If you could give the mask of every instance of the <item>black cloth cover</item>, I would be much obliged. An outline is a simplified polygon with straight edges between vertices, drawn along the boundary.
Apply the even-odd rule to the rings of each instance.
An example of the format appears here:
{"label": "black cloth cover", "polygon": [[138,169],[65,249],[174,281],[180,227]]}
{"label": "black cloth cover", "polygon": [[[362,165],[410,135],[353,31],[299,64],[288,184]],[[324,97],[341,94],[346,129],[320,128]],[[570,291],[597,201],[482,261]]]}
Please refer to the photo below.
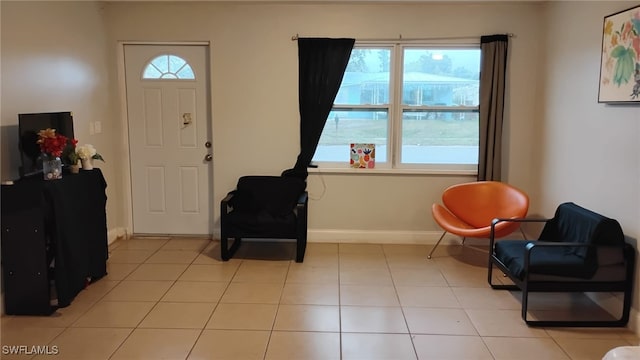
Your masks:
{"label": "black cloth cover", "polygon": [[[624,235],[618,222],[614,220],[579,206],[574,203],[568,202],[558,206],[554,218],[549,221],[545,226],[538,240],[543,241],[556,241],[582,243],[597,245],[602,245],[607,244],[620,246],[624,244]],[[595,250],[584,247],[569,247],[564,250],[569,254],[574,254],[580,257],[585,258],[590,257],[592,262],[595,255]]]}
{"label": "black cloth cover", "polygon": [[281,217],[291,213],[299,196],[306,189],[306,182],[300,178],[292,177],[266,176],[244,176],[239,179],[235,193],[234,199],[230,205],[236,210],[251,212],[256,212],[264,210],[273,216]]}
{"label": "black cloth cover", "polygon": [[[36,314],[51,313],[44,308],[51,309],[49,295],[49,281],[54,279],[59,308],[68,306],[80,291],[86,287],[88,281],[94,281],[106,275],[106,261],[108,257],[108,245],[106,215],[106,182],[100,169],[84,170],[77,174],[65,174],[61,179],[46,181],[42,179],[42,174],[26,177],[9,186],[3,186],[2,201],[3,225],[23,230],[17,238],[11,237],[3,238],[3,266],[5,278],[7,274],[6,270],[17,274],[44,273],[38,280],[44,279],[45,283],[35,282],[34,277],[24,276],[24,283],[15,288],[10,288],[4,296],[11,298],[27,292],[22,288],[33,288],[33,293],[28,300],[23,300],[21,304],[5,303],[12,306],[11,312],[17,314]],[[27,255],[23,251],[26,243],[32,247]],[[21,240],[20,244],[16,244],[14,240]]]}
{"label": "black cloth cover", "polygon": [[[564,248],[550,247],[536,247],[532,250],[529,267],[530,274],[538,274],[553,275],[584,278],[588,278],[592,276],[592,270],[590,265],[585,262],[584,258],[566,252]],[[530,243],[538,243],[535,241],[511,240],[501,240],[496,243],[495,249],[496,255],[500,261],[507,266],[514,275],[523,280],[526,274],[525,263],[526,246]]]}
{"label": "black cloth cover", "polygon": [[105,211],[107,198],[105,191],[107,185],[101,171],[97,168],[90,171],[84,170],[74,175],[65,175],[62,180],[44,181],[44,195],[52,211],[51,232],[55,241],[55,276],[59,307],[67,306],[80,291],[87,285],[87,281],[94,281],[106,275],[106,261],[108,257],[108,245],[106,215]]}
{"label": "black cloth cover", "polygon": [[233,209],[228,215],[228,220],[231,227],[230,233],[240,236],[254,236],[260,234],[267,234],[271,237],[277,237],[288,238],[296,236],[296,218],[293,211],[300,196],[305,190],[306,182],[300,178],[294,177],[264,176],[244,176],[239,179],[236,190],[232,191],[234,195],[229,204]]}
{"label": "black cloth cover", "polygon": [[[624,235],[618,222],[572,203],[564,203],[557,208],[555,216],[545,224],[538,241],[514,240],[502,240],[496,242],[494,251],[497,258],[505,265],[520,279],[524,279],[526,269],[524,265],[525,253],[527,244],[544,244],[544,242],[554,242],[575,243],[597,245],[614,245],[622,247],[624,243]],[[529,273],[575,277],[588,279],[594,275],[598,267],[597,252],[595,248],[565,246],[559,247],[551,247],[537,246],[532,249],[529,266]]]}

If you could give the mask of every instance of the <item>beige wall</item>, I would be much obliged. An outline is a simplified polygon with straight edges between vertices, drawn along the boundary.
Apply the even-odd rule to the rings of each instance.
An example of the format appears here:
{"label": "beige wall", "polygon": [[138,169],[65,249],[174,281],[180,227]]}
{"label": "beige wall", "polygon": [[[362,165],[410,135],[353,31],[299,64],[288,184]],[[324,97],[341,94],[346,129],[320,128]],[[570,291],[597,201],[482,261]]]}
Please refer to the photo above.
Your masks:
{"label": "beige wall", "polygon": [[[531,87],[536,85],[538,63],[526,54],[540,48],[539,27],[540,5],[524,3],[513,4],[343,5],[234,5],[202,2],[192,3],[128,3],[120,2],[101,4],[74,2],[23,3],[6,1],[2,3],[2,91],[2,178],[16,178],[18,165],[15,115],[20,112],[74,110],[77,136],[81,141],[95,144],[108,161],[103,166],[109,183],[109,227],[116,228],[127,226],[125,183],[115,161],[123,158],[122,145],[125,133],[120,121],[120,96],[116,72],[118,41],[211,41],[212,92],[214,147],[214,205],[233,187],[238,177],[247,174],[277,174],[293,165],[299,148],[297,101],[297,47],[290,36],[349,36],[359,38],[384,37],[461,36],[511,32],[517,35],[512,39],[505,153],[506,180],[526,190],[533,187],[529,164],[534,140],[530,136],[538,107],[531,100]],[[340,232],[372,230],[402,231],[434,237],[438,230],[431,218],[429,208],[446,186],[472,177],[434,175],[326,175],[310,175],[309,188],[311,194],[310,229]],[[99,120],[103,123],[103,135],[89,135],[88,122]]]}
{"label": "beige wall", "polygon": [[[512,32],[516,34],[511,46],[510,95],[507,112],[507,180],[525,189],[533,187],[529,165],[533,140],[529,135],[535,123],[537,107],[531,100],[531,86],[535,86],[538,62],[526,54],[539,49],[539,6],[534,4],[428,5],[236,5],[209,3],[172,4],[162,3],[108,3],[107,22],[111,32],[111,47],[118,40],[156,41],[165,40],[202,40],[212,42],[212,86],[214,145],[214,204],[233,188],[239,176],[250,174],[277,174],[293,165],[299,148],[297,101],[297,44],[290,40],[292,35],[367,38],[419,37],[462,36]],[[374,230],[421,232],[432,232],[437,235],[438,230],[430,216],[430,204],[439,199],[442,190],[450,184],[469,180],[473,177],[433,175],[325,175],[310,175],[309,186],[311,198],[309,227],[313,230],[335,231],[331,234]]]}
{"label": "beige wall", "polygon": [[[537,127],[540,144],[534,148],[537,159],[534,170],[537,201],[536,211],[551,216],[558,203],[572,201],[618,220],[629,240],[637,246],[637,240],[640,235],[640,127],[640,108],[637,104],[633,106],[607,105],[597,103],[601,49],[603,16],[631,7],[633,2],[561,2],[549,4],[547,10],[547,24],[544,86],[539,104],[542,111]],[[639,309],[638,295],[640,287],[640,276],[636,275],[634,308]],[[640,318],[636,318],[632,322],[637,329]]]}
{"label": "beige wall", "polygon": [[[102,169],[108,184],[107,192],[108,200],[107,206],[108,222],[110,228],[122,226],[122,191],[118,185],[119,167],[118,160],[121,155],[116,150],[114,143],[118,143],[121,135],[115,126],[118,122],[112,99],[114,94],[110,91],[112,72],[106,62],[114,55],[108,53],[103,10],[100,4],[92,2],[23,2],[1,1],[1,83],[2,91],[0,119],[1,131],[0,178],[4,180],[17,178],[20,161],[18,149],[17,113],[71,111],[74,115],[74,133],[80,144],[91,143],[107,161],[96,164]],[[89,122],[101,121],[102,134],[89,135]]]}

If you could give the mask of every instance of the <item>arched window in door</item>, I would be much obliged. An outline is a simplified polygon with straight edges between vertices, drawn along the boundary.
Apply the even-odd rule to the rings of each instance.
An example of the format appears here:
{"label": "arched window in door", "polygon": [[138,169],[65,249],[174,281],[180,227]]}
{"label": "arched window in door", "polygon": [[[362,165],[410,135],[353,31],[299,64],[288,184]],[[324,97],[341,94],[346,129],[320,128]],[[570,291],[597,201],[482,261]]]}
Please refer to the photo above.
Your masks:
{"label": "arched window in door", "polygon": [[146,66],[143,72],[143,79],[172,79],[193,80],[195,79],[195,75],[190,65],[182,58],[178,56],[170,54],[165,54],[158,56],[149,62]]}

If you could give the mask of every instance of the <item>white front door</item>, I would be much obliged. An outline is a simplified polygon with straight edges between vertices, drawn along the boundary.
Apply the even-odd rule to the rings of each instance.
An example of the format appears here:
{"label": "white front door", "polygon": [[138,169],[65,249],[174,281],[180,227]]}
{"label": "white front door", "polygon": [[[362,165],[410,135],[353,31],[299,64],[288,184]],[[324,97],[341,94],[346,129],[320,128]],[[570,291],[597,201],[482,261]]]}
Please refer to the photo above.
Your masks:
{"label": "white front door", "polygon": [[124,49],[132,193],[133,229],[134,234],[182,234],[203,235],[212,233],[212,201],[210,197],[212,184],[211,145],[211,122],[209,100],[208,46],[202,45],[125,45]]}

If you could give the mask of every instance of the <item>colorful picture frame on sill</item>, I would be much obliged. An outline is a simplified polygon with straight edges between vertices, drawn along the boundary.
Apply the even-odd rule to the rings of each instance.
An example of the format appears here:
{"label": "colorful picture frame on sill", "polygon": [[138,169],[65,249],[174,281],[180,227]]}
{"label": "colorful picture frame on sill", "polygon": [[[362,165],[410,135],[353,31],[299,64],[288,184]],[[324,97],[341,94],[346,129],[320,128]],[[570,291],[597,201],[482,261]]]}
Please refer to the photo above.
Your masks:
{"label": "colorful picture frame on sill", "polygon": [[603,28],[601,62],[598,103],[640,103],[640,5],[604,17]]}
{"label": "colorful picture frame on sill", "polygon": [[375,144],[351,143],[350,146],[350,168],[360,168],[373,169],[375,166]]}

